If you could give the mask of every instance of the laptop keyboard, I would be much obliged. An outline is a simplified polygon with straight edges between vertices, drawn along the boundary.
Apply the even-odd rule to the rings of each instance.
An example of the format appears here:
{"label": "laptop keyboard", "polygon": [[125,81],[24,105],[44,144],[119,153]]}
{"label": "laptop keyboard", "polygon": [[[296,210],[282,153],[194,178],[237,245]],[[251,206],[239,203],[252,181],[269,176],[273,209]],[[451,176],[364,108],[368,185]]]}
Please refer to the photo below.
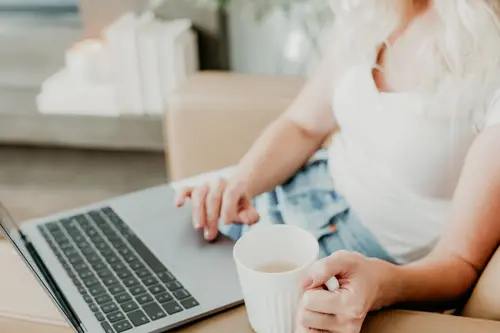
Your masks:
{"label": "laptop keyboard", "polygon": [[104,208],[39,226],[40,231],[54,252],[71,279],[106,333],[120,333],[200,305],[195,299],[110,207]]}

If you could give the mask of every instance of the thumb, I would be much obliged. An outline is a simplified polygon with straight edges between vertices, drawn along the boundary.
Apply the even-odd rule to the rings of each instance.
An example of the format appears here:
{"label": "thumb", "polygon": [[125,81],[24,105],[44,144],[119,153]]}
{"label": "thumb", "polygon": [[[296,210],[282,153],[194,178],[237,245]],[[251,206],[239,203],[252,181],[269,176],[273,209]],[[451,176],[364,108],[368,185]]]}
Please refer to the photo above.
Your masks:
{"label": "thumb", "polygon": [[350,273],[354,267],[355,262],[352,257],[352,254],[346,251],[338,251],[330,256],[315,262],[309,269],[303,284],[305,289],[311,289],[326,285],[330,288],[337,289],[332,287],[335,286],[335,282],[332,278],[339,275],[344,275]]}
{"label": "thumb", "polygon": [[238,213],[238,216],[241,223],[248,225],[252,225],[258,222],[260,218],[260,217],[257,211],[253,205],[251,200],[247,198],[243,198],[245,199],[242,199],[242,204],[240,209]]}

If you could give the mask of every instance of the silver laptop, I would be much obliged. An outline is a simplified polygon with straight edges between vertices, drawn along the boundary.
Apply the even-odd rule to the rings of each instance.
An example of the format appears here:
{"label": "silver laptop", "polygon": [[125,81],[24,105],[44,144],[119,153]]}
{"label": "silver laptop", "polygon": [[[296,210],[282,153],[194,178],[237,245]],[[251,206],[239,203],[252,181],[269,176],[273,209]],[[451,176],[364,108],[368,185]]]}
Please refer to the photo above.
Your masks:
{"label": "silver laptop", "polygon": [[179,209],[174,207],[174,190],[168,186],[164,185],[113,199],[83,208],[24,223],[20,227],[14,223],[5,209],[0,205],[0,224],[3,232],[16,248],[33,273],[38,279],[66,319],[76,332],[109,333],[146,333],[161,332],[242,303],[242,297],[232,257],[233,242],[223,238],[214,244],[208,244],[201,235],[192,229],[190,207]]}

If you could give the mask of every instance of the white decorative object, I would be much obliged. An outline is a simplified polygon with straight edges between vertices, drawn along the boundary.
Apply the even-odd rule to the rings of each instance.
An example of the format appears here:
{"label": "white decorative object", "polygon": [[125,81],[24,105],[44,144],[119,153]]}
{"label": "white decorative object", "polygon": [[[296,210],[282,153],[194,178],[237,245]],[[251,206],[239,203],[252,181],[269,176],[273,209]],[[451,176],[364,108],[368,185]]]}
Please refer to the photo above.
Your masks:
{"label": "white decorative object", "polygon": [[[184,19],[164,23],[161,32],[158,37],[158,54],[160,58],[160,72],[161,82],[164,99],[165,104],[168,100],[168,96],[182,81],[187,76],[199,68],[197,63],[192,63],[186,66],[187,63],[185,57],[192,58],[193,55],[187,56],[183,53],[185,50],[180,51],[179,48],[186,49],[188,43],[196,43],[196,40],[187,36],[194,33],[190,30],[192,24],[190,20]],[[193,54],[196,53],[197,59],[197,47],[193,44],[190,48]]]}
{"label": "white decorative object", "polygon": [[198,56],[196,35],[191,29],[191,20],[157,21],[150,11],[138,17],[132,13],[125,14],[103,31],[103,41],[91,40],[79,42],[66,52],[66,67],[45,81],[37,100],[39,110],[43,113],[110,115],[130,115],[137,116],[150,115],[157,116],[163,114],[169,94],[190,74],[198,69]]}
{"label": "white decorative object", "polygon": [[143,105],[145,113],[156,114],[162,114],[164,106],[163,93],[161,84],[160,71],[161,60],[158,54],[157,45],[158,35],[161,33],[163,25],[155,20],[138,29],[138,57],[141,76],[141,82],[143,98]]}
{"label": "white decorative object", "polygon": [[110,76],[109,69],[108,51],[107,48],[102,41],[93,39],[95,40],[86,40],[78,43],[66,51],[65,62],[67,70],[72,76],[86,81],[90,84],[106,82],[108,81]]}
{"label": "white decorative object", "polygon": [[46,80],[42,85],[41,93],[37,96],[36,101],[39,112],[45,114],[63,114],[86,115],[109,116],[118,116],[120,113],[114,94],[114,87],[111,83],[99,84],[89,84],[76,78],[68,69],[63,69],[58,72]]}
{"label": "white decorative object", "polygon": [[109,53],[112,76],[116,89],[116,97],[122,113],[125,114],[143,114],[143,107],[141,81],[138,57],[137,40],[137,27],[147,23],[152,20],[152,15],[144,15],[139,19],[132,13],[127,13],[106,29],[103,34],[109,46]]}

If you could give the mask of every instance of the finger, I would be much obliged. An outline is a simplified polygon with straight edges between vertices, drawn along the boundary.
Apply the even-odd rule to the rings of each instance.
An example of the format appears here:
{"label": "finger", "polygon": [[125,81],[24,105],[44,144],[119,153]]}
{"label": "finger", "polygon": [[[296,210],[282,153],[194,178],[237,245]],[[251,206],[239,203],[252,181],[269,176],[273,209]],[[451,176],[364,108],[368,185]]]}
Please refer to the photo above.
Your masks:
{"label": "finger", "polygon": [[306,310],[304,310],[299,313],[299,324],[304,327],[311,329],[322,331],[329,331],[327,332],[336,331],[341,331],[341,326],[337,318],[333,315],[323,314]]}
{"label": "finger", "polygon": [[239,222],[238,209],[238,203],[241,197],[240,191],[234,186],[229,186],[224,193],[222,201],[221,216],[222,221],[226,224],[229,224],[235,222]]}
{"label": "finger", "polygon": [[193,212],[193,222],[196,229],[200,229],[206,227],[206,198],[209,189],[207,184],[194,190],[192,194]]}
{"label": "finger", "polygon": [[322,290],[312,290],[305,293],[303,299],[303,307],[307,310],[318,313],[332,315],[336,315],[350,319],[355,319],[364,318],[367,312],[366,302],[364,296],[360,293],[355,300],[349,290],[341,290],[333,292]]}
{"label": "finger", "polygon": [[206,204],[207,218],[207,225],[205,229],[205,238],[210,241],[214,240],[218,233],[218,222],[220,215],[222,200],[223,193],[225,189],[226,183],[220,180],[216,180],[218,181],[212,183],[210,187],[210,191],[207,196]]}
{"label": "finger", "polygon": [[260,218],[260,217],[257,211],[250,201],[250,200],[246,199],[244,199],[249,201],[246,205],[247,207],[239,212],[238,215],[240,222],[247,225],[252,225],[258,222]]}
{"label": "finger", "polygon": [[176,192],[176,194],[175,203],[177,207],[182,207],[184,204],[186,199],[192,196],[193,188],[191,187],[186,187]]}
{"label": "finger", "polygon": [[307,289],[315,288],[323,285],[331,278],[344,273],[349,273],[357,264],[360,254],[346,251],[338,251],[330,256],[316,262],[309,268],[307,277],[304,282],[304,287]]}

